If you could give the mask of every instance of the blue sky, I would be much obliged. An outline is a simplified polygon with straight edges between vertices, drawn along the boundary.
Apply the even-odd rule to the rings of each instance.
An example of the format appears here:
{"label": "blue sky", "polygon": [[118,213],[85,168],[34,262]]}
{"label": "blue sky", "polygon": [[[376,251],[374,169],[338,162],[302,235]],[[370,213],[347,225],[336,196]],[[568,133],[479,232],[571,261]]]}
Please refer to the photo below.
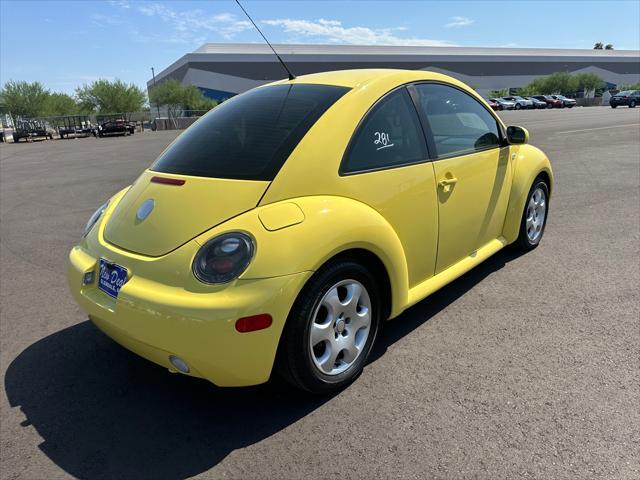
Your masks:
{"label": "blue sky", "polygon": [[[233,0],[166,1],[104,0],[46,1],[0,0],[0,82],[15,80],[40,81],[52,90],[72,93],[76,86],[101,78],[118,78],[144,87],[150,76],[150,66],[160,71],[184,54],[207,42],[256,42],[261,41]],[[288,1],[244,0],[243,4],[273,43],[307,43],[487,46],[504,47],[591,48],[596,41],[614,44],[616,49],[640,49],[640,4],[637,0],[623,1],[363,1]],[[612,12],[621,12],[620,21],[612,20]]]}

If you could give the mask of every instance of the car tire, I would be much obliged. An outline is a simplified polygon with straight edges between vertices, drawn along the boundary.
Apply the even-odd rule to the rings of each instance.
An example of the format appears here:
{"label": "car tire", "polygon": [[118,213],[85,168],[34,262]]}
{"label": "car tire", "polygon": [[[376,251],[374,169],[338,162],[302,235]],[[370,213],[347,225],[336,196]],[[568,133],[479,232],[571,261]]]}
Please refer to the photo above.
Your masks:
{"label": "car tire", "polygon": [[515,108],[516,110],[520,110],[522,108],[520,104],[516,103]]}
{"label": "car tire", "polygon": [[499,111],[502,111],[504,107],[501,105],[499,105],[498,108]]}
{"label": "car tire", "polygon": [[549,204],[549,186],[543,178],[537,177],[530,188],[523,211],[520,227],[519,235],[516,241],[516,246],[523,251],[528,251],[537,247],[542,239],[548,218]]}
{"label": "car tire", "polygon": [[374,276],[358,262],[348,259],[343,259],[329,264],[317,271],[302,289],[290,312],[280,342],[276,364],[276,372],[284,380],[298,389],[315,394],[328,394],[338,391],[352,383],[361,373],[374,344],[382,319],[382,303],[379,287]]}
{"label": "car tire", "polygon": [[616,105],[611,105],[611,108],[614,109],[618,106]]}
{"label": "car tire", "polygon": [[629,104],[629,108],[635,108],[636,104],[635,100],[632,100]]}

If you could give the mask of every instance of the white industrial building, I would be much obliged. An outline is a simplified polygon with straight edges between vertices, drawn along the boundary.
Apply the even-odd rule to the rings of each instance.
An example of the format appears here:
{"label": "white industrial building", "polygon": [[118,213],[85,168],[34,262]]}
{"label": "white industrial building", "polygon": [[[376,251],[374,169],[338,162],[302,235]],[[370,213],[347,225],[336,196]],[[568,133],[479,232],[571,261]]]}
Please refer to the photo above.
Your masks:
{"label": "white industrial building", "polygon": [[[308,45],[281,44],[273,46],[297,76],[322,71],[361,68],[394,68],[432,70],[455,77],[474,87],[485,96],[489,90],[522,87],[537,78],[561,71],[572,73],[588,72],[597,74],[613,88],[617,85],[640,82],[640,51],[614,50],[447,47],[399,46]],[[259,85],[286,77],[285,73],[267,44],[220,44],[206,43],[192,53],[186,54],[156,75],[156,83],[172,78],[184,83],[198,86],[209,98],[224,99]],[[147,82],[148,88],[153,87],[153,78]]]}

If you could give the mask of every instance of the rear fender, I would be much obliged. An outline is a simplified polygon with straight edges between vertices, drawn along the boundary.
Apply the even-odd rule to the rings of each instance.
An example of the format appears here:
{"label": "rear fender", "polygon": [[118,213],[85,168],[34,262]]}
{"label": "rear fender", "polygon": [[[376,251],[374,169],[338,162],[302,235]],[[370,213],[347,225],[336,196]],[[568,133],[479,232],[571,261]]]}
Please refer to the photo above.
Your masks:
{"label": "rear fender", "polygon": [[[268,278],[307,271],[315,271],[330,259],[344,251],[354,249],[365,249],[376,255],[386,268],[391,286],[392,302],[391,317],[398,315],[407,303],[408,293],[408,274],[404,250],[394,230],[379,213],[367,205],[352,199],[334,196],[311,196],[290,199],[260,207],[232,219],[200,236],[195,240],[201,245],[214,236],[230,231],[245,231],[254,237],[256,242],[256,254],[250,265],[240,278],[245,279]],[[268,222],[264,222],[264,218],[277,219],[277,229]],[[291,208],[292,204],[300,208]]]}

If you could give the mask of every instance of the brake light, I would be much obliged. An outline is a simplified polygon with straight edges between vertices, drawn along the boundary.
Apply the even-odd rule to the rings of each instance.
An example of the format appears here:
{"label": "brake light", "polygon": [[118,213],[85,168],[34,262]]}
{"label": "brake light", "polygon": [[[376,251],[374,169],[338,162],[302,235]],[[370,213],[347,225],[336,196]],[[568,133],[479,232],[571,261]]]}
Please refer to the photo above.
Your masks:
{"label": "brake light", "polygon": [[163,184],[180,186],[185,184],[185,180],[158,176],[155,176],[151,178],[150,182],[155,183]]}
{"label": "brake light", "polygon": [[271,326],[272,322],[272,317],[268,314],[260,314],[252,316],[246,317],[241,318],[236,321],[235,327],[238,332],[243,333],[265,329]]}

